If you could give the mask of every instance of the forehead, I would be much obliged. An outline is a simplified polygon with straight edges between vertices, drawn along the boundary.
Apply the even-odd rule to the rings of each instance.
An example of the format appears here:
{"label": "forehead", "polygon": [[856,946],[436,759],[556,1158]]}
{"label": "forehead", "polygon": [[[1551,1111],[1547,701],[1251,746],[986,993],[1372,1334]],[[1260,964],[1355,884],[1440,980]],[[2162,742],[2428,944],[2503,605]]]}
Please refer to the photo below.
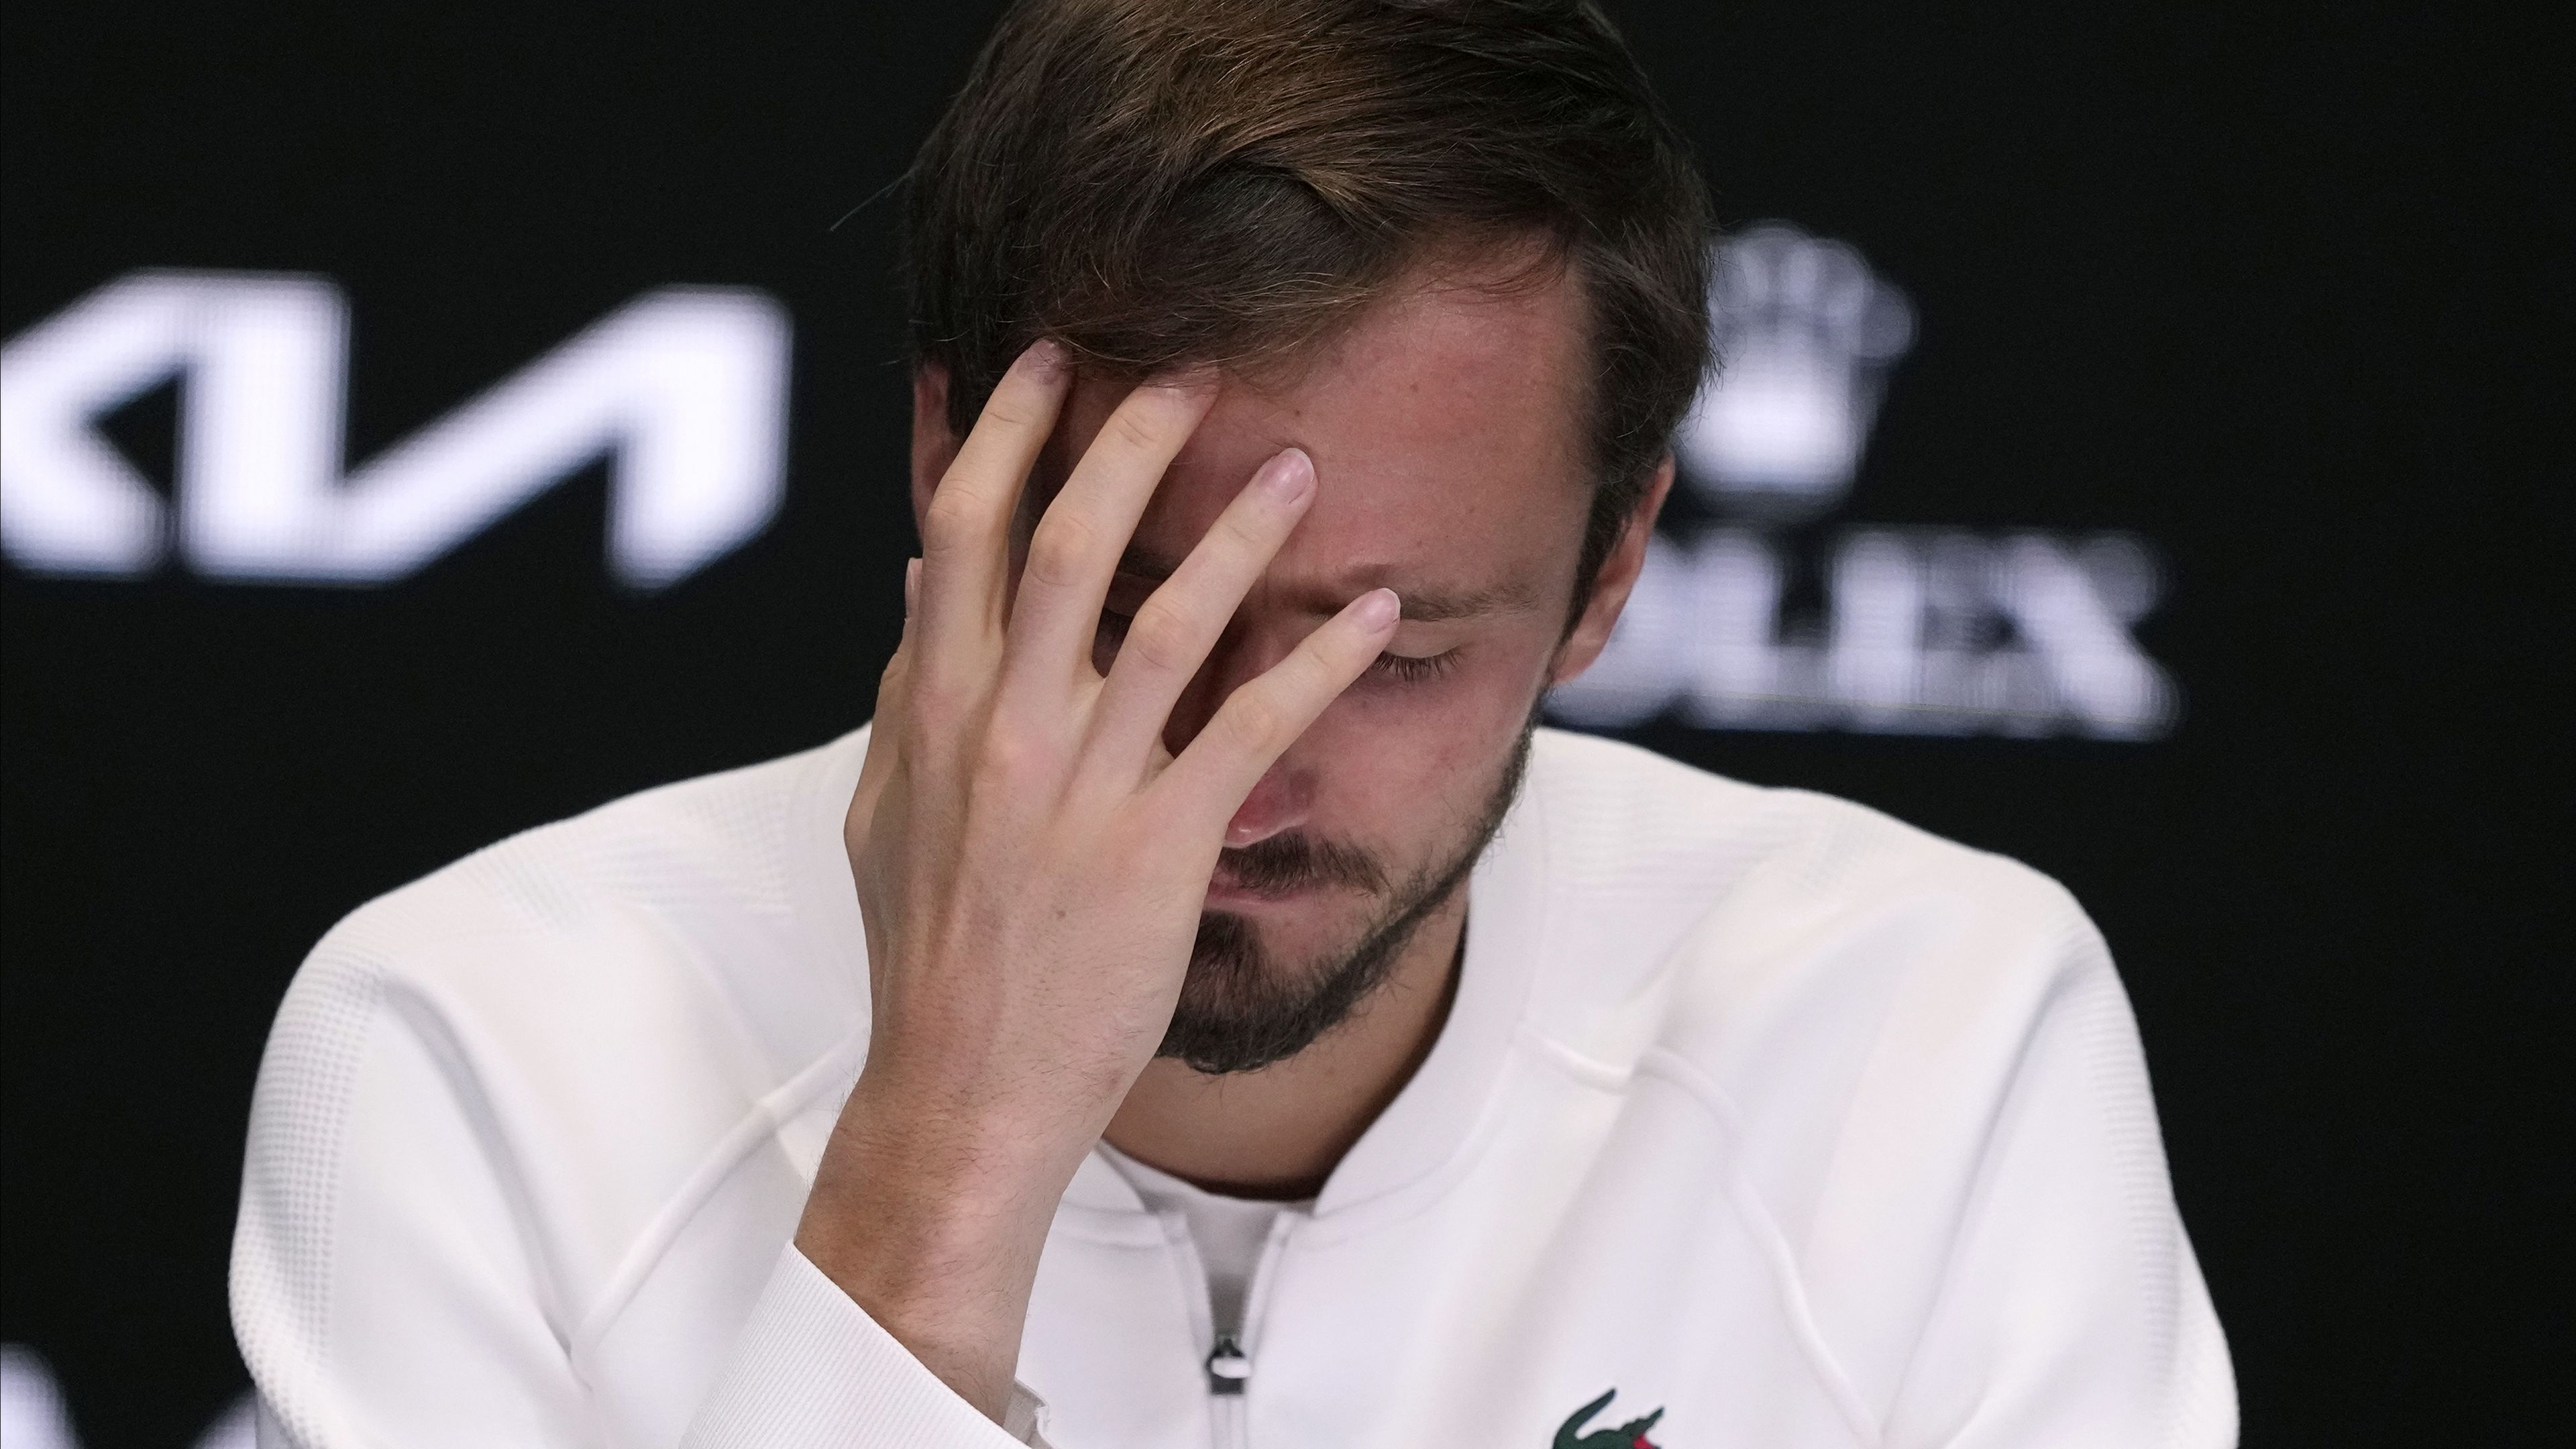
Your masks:
{"label": "forehead", "polygon": [[[1512,581],[1543,595],[1561,592],[1548,577],[1562,569],[1568,585],[1591,490],[1581,421],[1586,400],[1582,292],[1569,272],[1559,270],[1503,288],[1475,276],[1420,275],[1291,368],[1251,378],[1228,376],[1206,420],[1175,460],[1137,533],[1139,552],[1172,564],[1198,539],[1261,463],[1285,447],[1300,447],[1315,461],[1317,499],[1271,571],[1321,583],[1485,591]],[[1065,440],[1073,456],[1090,443],[1125,389],[1106,379],[1084,379],[1070,401]]]}

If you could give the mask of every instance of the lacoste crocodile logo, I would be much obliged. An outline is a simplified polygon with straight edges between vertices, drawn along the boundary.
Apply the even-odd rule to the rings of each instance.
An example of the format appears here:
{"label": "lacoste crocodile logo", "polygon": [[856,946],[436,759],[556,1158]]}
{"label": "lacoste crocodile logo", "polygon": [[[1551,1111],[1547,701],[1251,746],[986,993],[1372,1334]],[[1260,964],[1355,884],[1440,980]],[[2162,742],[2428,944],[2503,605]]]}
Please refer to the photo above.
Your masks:
{"label": "lacoste crocodile logo", "polygon": [[1665,1412],[1661,1407],[1646,1415],[1626,1422],[1613,1429],[1606,1428],[1578,1435],[1582,1426],[1611,1403],[1617,1392],[1615,1387],[1574,1412],[1556,1431],[1552,1449],[1660,1449],[1646,1435]]}

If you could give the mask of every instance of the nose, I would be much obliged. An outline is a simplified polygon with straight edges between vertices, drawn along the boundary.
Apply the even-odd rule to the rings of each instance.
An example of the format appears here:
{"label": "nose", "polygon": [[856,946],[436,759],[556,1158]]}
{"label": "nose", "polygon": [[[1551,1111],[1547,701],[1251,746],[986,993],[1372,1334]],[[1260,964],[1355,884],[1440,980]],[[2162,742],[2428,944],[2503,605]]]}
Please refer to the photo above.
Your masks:
{"label": "nose", "polygon": [[[1240,626],[1228,629],[1176,705],[1164,729],[1165,746],[1176,756],[1185,750],[1236,688],[1265,671],[1288,651],[1283,647],[1267,647]],[[1297,828],[1309,817],[1314,793],[1313,773],[1301,761],[1299,747],[1292,745],[1257,782],[1231,818],[1222,844],[1228,848],[1241,848]]]}
{"label": "nose", "polygon": [[1294,749],[1267,770],[1229,821],[1223,843],[1225,847],[1239,849],[1289,831],[1304,823],[1311,810],[1312,776],[1293,761]]}

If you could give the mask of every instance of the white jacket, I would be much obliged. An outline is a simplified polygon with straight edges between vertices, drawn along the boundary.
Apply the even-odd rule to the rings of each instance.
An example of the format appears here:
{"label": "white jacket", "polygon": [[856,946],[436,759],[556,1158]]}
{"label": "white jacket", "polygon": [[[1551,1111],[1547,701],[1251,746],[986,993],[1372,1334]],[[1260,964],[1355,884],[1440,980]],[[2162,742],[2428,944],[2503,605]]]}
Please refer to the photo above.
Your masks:
{"label": "white jacket", "polygon": [[1659,1408],[1643,1440],[1667,1449],[2232,1445],[2236,1407],[2223,1339],[2173,1203],[2133,1018],[2100,938],[2068,894],[2045,877],[1832,798],[1744,786],[1604,741],[1543,731],[1521,801],[1472,877],[1465,963],[1451,1016],[1426,1065],[1332,1175],[1312,1213],[1281,1218],[1250,1289],[1247,1392],[1211,1395],[1207,1296],[1182,1216],[1156,1216],[1097,1154],[1073,1179],[1048,1236],[1020,1358],[1013,1433],[979,1417],[788,1246],[819,1152],[867,1048],[866,959],[838,827],[864,751],[864,730],[812,753],[648,792],[503,842],[358,910],[316,946],[281,1006],[256,1091],[232,1273],[233,1321],[269,1413],[264,1440],[327,1449],[532,1446],[968,1447],[1043,1439],[1061,1449],[1607,1446]]}

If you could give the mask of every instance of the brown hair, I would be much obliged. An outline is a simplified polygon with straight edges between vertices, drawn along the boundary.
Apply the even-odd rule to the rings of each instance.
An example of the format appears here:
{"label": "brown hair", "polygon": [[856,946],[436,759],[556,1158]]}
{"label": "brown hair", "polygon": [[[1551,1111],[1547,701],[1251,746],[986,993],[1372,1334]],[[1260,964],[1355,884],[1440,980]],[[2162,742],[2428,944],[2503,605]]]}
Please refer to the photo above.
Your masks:
{"label": "brown hair", "polygon": [[1248,368],[1287,357],[1325,337],[1433,250],[1539,241],[1547,260],[1572,267],[1585,289],[1595,363],[1589,408],[1596,493],[1579,566],[1576,609],[1643,492],[1706,366],[1708,199],[1684,145],[1617,33],[1593,5],[1572,0],[1021,0],[1004,16],[908,174],[905,267],[913,359],[947,368],[949,423],[962,437],[1010,360],[1038,336],[1056,336],[1087,364],[1135,374],[1189,361]]}

